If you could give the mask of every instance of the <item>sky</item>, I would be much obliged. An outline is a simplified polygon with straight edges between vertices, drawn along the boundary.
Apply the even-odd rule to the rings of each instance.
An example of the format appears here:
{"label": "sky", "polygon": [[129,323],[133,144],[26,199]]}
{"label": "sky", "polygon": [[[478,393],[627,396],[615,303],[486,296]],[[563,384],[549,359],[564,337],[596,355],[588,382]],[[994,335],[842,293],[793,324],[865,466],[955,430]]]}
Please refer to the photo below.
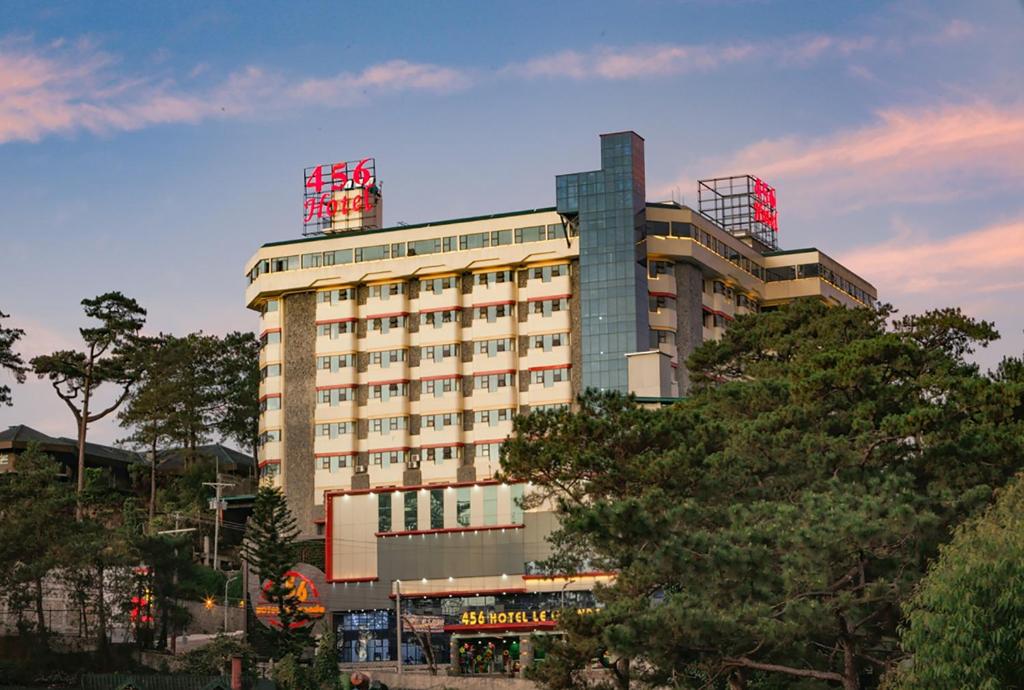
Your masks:
{"label": "sky", "polygon": [[[6,324],[27,331],[19,347],[25,358],[78,345],[82,299],[118,289],[148,309],[147,333],[254,330],[257,317],[244,307],[245,264],[261,243],[300,237],[304,166],[374,156],[383,186],[385,226],[554,205],[554,175],[598,168],[599,133],[632,129],[645,137],[648,199],[695,201],[697,178],[754,173],[777,187],[782,248],[816,246],[875,284],[881,298],[908,314],[951,305],[994,323],[1004,337],[976,357],[984,368],[1024,351],[1024,8],[1021,0],[846,2],[750,0],[518,1],[248,2],[45,2],[6,0],[0,7],[0,307]],[[74,436],[73,417],[44,381],[14,386],[14,407],[0,407],[0,428],[22,423],[54,435]],[[91,428],[90,440],[111,443],[126,435],[110,417]]]}

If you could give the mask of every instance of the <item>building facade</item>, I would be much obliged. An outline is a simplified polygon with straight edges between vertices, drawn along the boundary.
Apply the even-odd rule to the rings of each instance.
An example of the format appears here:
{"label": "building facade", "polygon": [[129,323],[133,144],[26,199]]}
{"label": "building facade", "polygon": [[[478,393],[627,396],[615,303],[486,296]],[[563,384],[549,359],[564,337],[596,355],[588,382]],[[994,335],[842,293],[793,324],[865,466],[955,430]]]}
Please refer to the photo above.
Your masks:
{"label": "building facade", "polygon": [[[461,638],[551,627],[553,599],[581,608],[594,605],[589,592],[602,573],[567,579],[539,576],[528,565],[544,558],[555,517],[543,508],[523,511],[518,502],[529,486],[495,482],[499,450],[516,414],[568,405],[587,387],[617,390],[652,399],[677,398],[688,385],[683,361],[702,341],[719,337],[737,315],[772,307],[799,297],[816,297],[842,306],[870,306],[877,297],[873,286],[815,248],[779,252],[762,222],[735,227],[736,207],[757,206],[764,184],[746,175],[702,211],[676,203],[650,203],[645,199],[644,140],[632,131],[601,136],[601,168],[556,177],[554,207],[399,227],[336,233],[263,245],[248,263],[247,305],[260,313],[262,383],[259,461],[263,480],[281,485],[304,533],[325,536],[327,597],[349,660],[396,657],[394,599],[400,589],[416,621],[451,644],[450,656]],[[759,221],[773,220],[758,206]],[[411,646],[402,655],[419,658]]]}

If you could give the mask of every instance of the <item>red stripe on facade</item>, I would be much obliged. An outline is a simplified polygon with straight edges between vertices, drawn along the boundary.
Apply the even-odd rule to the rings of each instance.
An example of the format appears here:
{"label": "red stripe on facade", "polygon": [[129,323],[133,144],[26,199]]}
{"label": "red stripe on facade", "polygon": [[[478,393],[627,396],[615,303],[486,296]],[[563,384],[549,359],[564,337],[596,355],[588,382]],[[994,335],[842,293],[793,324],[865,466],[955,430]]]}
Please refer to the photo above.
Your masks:
{"label": "red stripe on facade", "polygon": [[660,291],[649,291],[650,296],[660,297],[677,298],[677,293],[672,292]]}
{"label": "red stripe on facade", "polygon": [[566,579],[593,577],[609,577],[616,576],[617,573],[610,571],[589,571],[571,574],[529,575],[525,574],[521,576],[524,581],[535,580]]}
{"label": "red stripe on facade", "polygon": [[477,372],[470,374],[475,377],[478,376],[485,376],[511,373],[515,373],[516,369],[508,369],[504,370],[497,370]]}
{"label": "red stripe on facade", "polygon": [[720,316],[728,320],[734,320],[734,317],[724,312],[718,311],[702,305],[702,309],[704,312]]}
{"label": "red stripe on facade", "polygon": [[521,529],[525,526],[521,524],[515,525],[486,526],[468,527],[446,528],[423,530],[415,530],[388,532],[376,532],[375,536],[379,538],[387,538],[434,534],[445,534],[489,531]]}
{"label": "red stripe on facade", "polygon": [[498,444],[502,443],[508,439],[508,437],[503,437],[505,438],[497,439],[481,440],[477,440],[471,441],[475,445],[494,444]]}
{"label": "red stripe on facade", "polygon": [[554,300],[565,299],[571,298],[571,293],[566,294],[562,294],[550,296],[533,297],[528,299],[527,302],[531,303],[534,302]]}
{"label": "red stripe on facade", "polygon": [[279,327],[275,328],[268,328],[263,331],[259,334],[259,339],[261,339],[266,335],[270,333],[279,333],[283,330]]}
{"label": "red stripe on facade", "polygon": [[333,514],[333,501],[329,500],[328,492],[324,491],[325,515],[325,539],[324,537],[325,561],[324,566],[325,578],[327,582],[333,582],[332,538]]}
{"label": "red stripe on facade", "polygon": [[278,459],[276,460],[267,460],[263,461],[258,464],[258,468],[261,469],[268,465],[280,465],[281,461]]}
{"label": "red stripe on facade", "polygon": [[407,311],[400,311],[396,312],[367,315],[365,318],[368,320],[373,319],[385,318],[389,318],[397,316],[406,316],[410,313]]}
{"label": "red stripe on facade", "polygon": [[446,443],[432,444],[421,445],[419,449],[443,448],[446,447],[463,447],[466,445],[461,442],[454,442],[450,443]]}
{"label": "red stripe on facade", "polygon": [[317,458],[327,457],[344,456],[354,456],[358,455],[358,451],[340,451],[338,452],[316,453],[315,452],[314,457]]}
{"label": "red stripe on facade", "polygon": [[270,398],[281,398],[283,394],[279,393],[275,393],[271,394],[266,394],[262,396],[258,399],[258,402],[262,402]]}
{"label": "red stripe on facade", "polygon": [[450,306],[419,309],[419,313],[431,313],[447,311],[461,311],[463,307],[455,305]]}
{"label": "red stripe on facade", "polygon": [[570,364],[558,364],[554,365],[550,365],[531,367],[527,371],[539,371],[561,369],[570,369],[572,365]]}
{"label": "red stripe on facade", "polygon": [[511,305],[515,304],[515,300],[504,300],[500,301],[496,301],[481,303],[476,303],[472,305],[472,308],[481,308],[485,307],[507,305]]}
{"label": "red stripe on facade", "polygon": [[334,384],[332,385],[318,386],[314,389],[317,391],[339,389],[349,389],[356,388],[358,384]]}
{"label": "red stripe on facade", "polygon": [[455,379],[462,378],[462,375],[458,374],[444,374],[432,376],[424,377],[418,379],[422,382],[437,380],[450,379]]}
{"label": "red stripe on facade", "polygon": [[411,447],[394,447],[378,449],[371,449],[366,452],[370,453],[379,453],[395,451],[402,451],[411,450]]}
{"label": "red stripe on facade", "polygon": [[323,320],[318,320],[314,323],[317,325],[325,325],[337,323],[344,323],[353,322],[359,320],[355,317],[349,317],[345,318]]}

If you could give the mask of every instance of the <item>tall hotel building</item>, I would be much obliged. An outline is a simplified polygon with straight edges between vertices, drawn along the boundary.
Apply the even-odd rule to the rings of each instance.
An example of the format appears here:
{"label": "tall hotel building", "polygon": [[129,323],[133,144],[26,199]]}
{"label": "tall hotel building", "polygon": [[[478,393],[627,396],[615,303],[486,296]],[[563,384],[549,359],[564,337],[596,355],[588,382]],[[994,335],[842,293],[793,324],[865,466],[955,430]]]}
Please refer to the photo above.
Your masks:
{"label": "tall hotel building", "polygon": [[[554,516],[546,509],[524,511],[517,502],[529,486],[494,482],[500,444],[511,432],[513,415],[568,405],[587,387],[614,389],[658,402],[677,397],[688,385],[683,360],[703,341],[719,337],[735,316],[811,295],[836,305],[865,306],[877,298],[873,286],[815,248],[779,251],[775,243],[774,191],[752,176],[700,181],[697,208],[645,200],[644,139],[630,131],[601,136],[601,169],[556,176],[554,207],[396,227],[350,231],[329,226],[318,236],[265,244],[248,263],[247,305],[261,314],[261,476],[283,488],[304,533],[325,538],[325,584],[321,592],[348,661],[394,659],[397,637],[393,600],[399,588],[408,631],[418,626],[434,635],[441,659],[459,644],[488,636],[505,646],[514,636],[549,627],[559,607],[593,605],[590,590],[605,573],[562,578],[534,573],[532,564],[546,557]],[[417,645],[403,645],[402,658],[420,658]]]}

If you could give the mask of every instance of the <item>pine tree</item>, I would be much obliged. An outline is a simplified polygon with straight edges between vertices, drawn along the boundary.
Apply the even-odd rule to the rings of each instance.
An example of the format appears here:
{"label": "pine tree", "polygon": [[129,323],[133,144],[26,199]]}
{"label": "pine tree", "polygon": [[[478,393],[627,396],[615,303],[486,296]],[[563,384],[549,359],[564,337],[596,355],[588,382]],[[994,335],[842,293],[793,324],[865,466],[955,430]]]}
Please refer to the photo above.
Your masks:
{"label": "pine tree", "polygon": [[286,574],[296,565],[298,557],[297,537],[300,531],[281,491],[275,487],[261,486],[258,491],[252,516],[248,523],[243,553],[250,566],[262,584],[263,596],[277,610],[276,623],[270,627],[274,658],[279,659],[290,653],[299,655],[310,639],[309,618],[300,608],[300,601],[293,587],[292,579]]}
{"label": "pine tree", "polygon": [[[24,334],[23,329],[5,328],[0,323],[0,369],[6,369],[13,374],[17,383],[24,383],[25,375],[28,370],[20,354],[14,351],[14,345]],[[10,386],[0,384],[0,405],[12,405]],[[0,322],[9,316],[0,311]]]}
{"label": "pine tree", "polygon": [[339,664],[340,660],[337,647],[337,637],[329,627],[321,636],[318,642],[313,667],[313,677],[320,690],[333,690],[339,686]]}

